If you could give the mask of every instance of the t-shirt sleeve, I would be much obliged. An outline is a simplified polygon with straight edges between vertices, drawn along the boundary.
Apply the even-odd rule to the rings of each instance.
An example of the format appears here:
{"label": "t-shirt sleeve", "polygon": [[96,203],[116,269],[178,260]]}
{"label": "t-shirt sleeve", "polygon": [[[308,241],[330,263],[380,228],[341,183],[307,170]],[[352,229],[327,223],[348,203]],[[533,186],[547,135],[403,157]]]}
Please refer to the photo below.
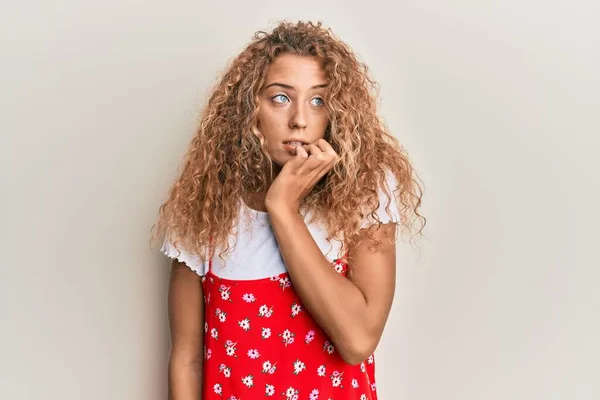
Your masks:
{"label": "t-shirt sleeve", "polygon": [[197,274],[201,276],[205,274],[207,269],[207,263],[203,262],[201,258],[195,255],[190,254],[183,249],[181,249],[170,242],[167,237],[164,241],[161,250],[165,255],[173,259],[176,259],[186,265]]}
{"label": "t-shirt sleeve", "polygon": [[[399,223],[401,220],[401,214],[397,203],[395,191],[396,191],[398,185],[395,176],[390,170],[386,172],[385,188],[380,187],[378,191],[379,201],[379,206],[375,213],[376,213],[382,224],[391,223]],[[373,224],[377,223],[377,219],[369,213],[363,220],[361,224],[361,228],[365,228]]]}

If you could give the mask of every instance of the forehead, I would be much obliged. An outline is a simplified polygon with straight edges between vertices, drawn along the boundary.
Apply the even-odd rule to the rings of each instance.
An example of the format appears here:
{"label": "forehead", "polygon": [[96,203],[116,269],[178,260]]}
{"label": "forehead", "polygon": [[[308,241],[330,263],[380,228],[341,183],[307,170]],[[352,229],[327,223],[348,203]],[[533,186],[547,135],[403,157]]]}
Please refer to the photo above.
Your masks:
{"label": "forehead", "polygon": [[325,71],[322,67],[320,59],[315,57],[301,56],[289,54],[284,54],[277,57],[267,70],[265,83],[268,84],[275,82],[288,84],[292,86],[300,88],[305,87],[309,87],[320,84],[326,83]]}

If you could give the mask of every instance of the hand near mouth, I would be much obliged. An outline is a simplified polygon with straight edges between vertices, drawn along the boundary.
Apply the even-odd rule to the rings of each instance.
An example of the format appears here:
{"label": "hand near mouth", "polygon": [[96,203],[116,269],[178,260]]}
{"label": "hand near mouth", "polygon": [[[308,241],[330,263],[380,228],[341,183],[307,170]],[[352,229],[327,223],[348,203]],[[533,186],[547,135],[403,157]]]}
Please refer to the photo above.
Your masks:
{"label": "hand near mouth", "polygon": [[297,212],[301,201],[313,188],[317,182],[331,170],[339,157],[330,144],[325,139],[321,139],[314,143],[296,146],[296,155],[284,165],[281,171],[270,187],[266,195],[265,202],[265,206],[268,212],[282,210]]}

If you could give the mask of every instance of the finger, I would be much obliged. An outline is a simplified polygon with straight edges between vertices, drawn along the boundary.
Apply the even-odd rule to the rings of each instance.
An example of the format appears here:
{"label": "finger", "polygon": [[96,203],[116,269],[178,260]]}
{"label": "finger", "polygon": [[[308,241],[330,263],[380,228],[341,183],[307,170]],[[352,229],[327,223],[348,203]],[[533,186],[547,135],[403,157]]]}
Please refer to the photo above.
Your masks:
{"label": "finger", "polygon": [[326,175],[327,174],[332,170],[336,162],[336,158],[330,158],[330,159],[323,163],[319,172],[319,179]]}
{"label": "finger", "polygon": [[320,139],[315,143],[321,150],[322,151],[328,153],[335,153],[335,151],[329,142],[328,142],[324,139]]}
{"label": "finger", "polygon": [[312,176],[311,183],[311,187],[315,187],[313,186],[318,182],[333,169],[333,167],[335,164],[335,159],[332,159],[327,162],[323,163],[320,168],[316,168],[315,170],[311,171]]}
{"label": "finger", "polygon": [[305,149],[303,146],[296,146],[296,157],[300,157],[299,158],[305,159],[309,157],[309,153]]}
{"label": "finger", "polygon": [[301,168],[303,172],[310,173],[314,171],[318,171],[322,167],[323,163],[328,162],[327,156],[315,145],[310,145],[308,153],[309,153],[309,157],[305,161]]}
{"label": "finger", "polygon": [[285,164],[284,169],[287,171],[299,171],[302,166],[306,160],[309,156],[307,152],[299,146],[294,149],[296,149],[296,153],[291,160],[290,160]]}
{"label": "finger", "polygon": [[318,146],[323,152],[332,151],[333,149],[327,140],[323,139],[318,139],[314,144]]}
{"label": "finger", "polygon": [[320,139],[313,144],[320,150],[320,154],[319,158],[322,162],[321,167],[328,170],[330,169],[329,163],[337,161],[338,157],[337,153],[329,143],[324,139]]}
{"label": "finger", "polygon": [[308,146],[308,153],[311,155],[318,156],[318,155],[323,153],[321,149],[317,144],[318,143],[313,143],[309,145]]}

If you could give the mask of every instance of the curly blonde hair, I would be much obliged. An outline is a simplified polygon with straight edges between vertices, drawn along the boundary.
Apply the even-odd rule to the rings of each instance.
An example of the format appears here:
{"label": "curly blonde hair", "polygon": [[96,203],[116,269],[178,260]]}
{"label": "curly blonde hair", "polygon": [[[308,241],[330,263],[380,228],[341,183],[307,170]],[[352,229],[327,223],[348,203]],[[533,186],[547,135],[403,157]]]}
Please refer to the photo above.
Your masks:
{"label": "curly blonde hair", "polygon": [[[329,239],[343,237],[342,254],[359,244],[358,235],[361,222],[368,215],[380,222],[375,211],[379,208],[378,188],[383,187],[387,171],[395,176],[399,186],[387,196],[395,196],[401,213],[400,227],[402,232],[421,234],[426,219],[419,214],[422,195],[422,187],[404,150],[378,117],[376,108],[377,84],[370,78],[367,65],[358,60],[350,48],[320,23],[305,22],[291,23],[284,20],[270,32],[258,31],[251,42],[230,64],[212,92],[202,113],[197,131],[191,142],[178,176],[171,189],[167,200],[160,206],[158,222],[153,226],[152,241],[166,233],[171,243],[204,260],[213,256],[214,247],[223,249],[221,256],[229,251],[229,237],[239,218],[240,202],[246,195],[266,190],[270,177],[272,162],[266,151],[258,127],[259,97],[268,68],[279,55],[286,53],[319,58],[328,80],[325,101],[330,116],[325,138],[339,154],[339,161],[303,201],[302,206],[324,220],[329,232]],[[379,242],[370,234],[376,246]]]}

